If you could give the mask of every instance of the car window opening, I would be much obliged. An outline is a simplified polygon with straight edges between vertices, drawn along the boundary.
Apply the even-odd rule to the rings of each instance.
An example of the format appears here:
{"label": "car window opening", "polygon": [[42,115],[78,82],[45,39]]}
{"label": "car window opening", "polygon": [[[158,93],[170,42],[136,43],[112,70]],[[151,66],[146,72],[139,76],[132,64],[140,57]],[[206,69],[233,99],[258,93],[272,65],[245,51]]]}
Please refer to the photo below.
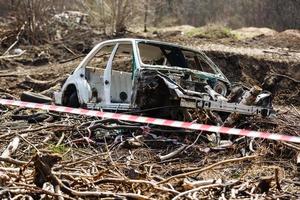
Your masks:
{"label": "car window opening", "polygon": [[172,67],[170,66],[176,67],[187,68],[195,70],[199,70],[205,72],[214,74],[219,73],[211,67],[211,63],[206,58],[203,53],[201,53],[194,51],[184,49],[174,46],[169,46],[161,44],[149,43],[143,42],[139,42],[138,45],[139,50],[142,63],[148,65],[162,65]]}

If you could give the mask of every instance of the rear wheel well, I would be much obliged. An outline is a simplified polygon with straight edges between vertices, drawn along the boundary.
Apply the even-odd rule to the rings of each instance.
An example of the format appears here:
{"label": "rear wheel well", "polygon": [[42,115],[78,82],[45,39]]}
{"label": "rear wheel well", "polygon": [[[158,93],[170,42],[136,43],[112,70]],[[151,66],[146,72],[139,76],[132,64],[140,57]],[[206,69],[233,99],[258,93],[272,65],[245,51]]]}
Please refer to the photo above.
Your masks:
{"label": "rear wheel well", "polygon": [[70,98],[73,93],[77,93],[77,90],[75,85],[73,84],[69,84],[71,85],[68,85],[62,96],[62,105],[66,106],[67,104],[68,106],[68,102]]}

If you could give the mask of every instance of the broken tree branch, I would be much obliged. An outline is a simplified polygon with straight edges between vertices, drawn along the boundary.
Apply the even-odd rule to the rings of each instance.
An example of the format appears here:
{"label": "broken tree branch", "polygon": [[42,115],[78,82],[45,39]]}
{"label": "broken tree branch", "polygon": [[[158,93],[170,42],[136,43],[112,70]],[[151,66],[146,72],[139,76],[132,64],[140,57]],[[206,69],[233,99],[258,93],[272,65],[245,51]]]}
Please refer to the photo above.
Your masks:
{"label": "broken tree branch", "polygon": [[187,145],[183,145],[174,151],[166,155],[160,156],[159,155],[159,160],[162,161],[164,161],[172,158],[179,154],[187,148]]}
{"label": "broken tree branch", "polygon": [[8,157],[6,158],[0,157],[0,161],[5,162],[12,164],[19,165],[23,165],[27,164],[27,162],[14,159]]}
{"label": "broken tree branch", "polygon": [[5,59],[18,57],[22,55],[27,51],[25,50],[20,53],[15,55],[12,55],[0,56],[0,59]]}
{"label": "broken tree branch", "polygon": [[194,170],[189,172],[176,175],[168,178],[158,183],[158,184],[162,184],[170,181],[171,180],[178,178],[182,178],[196,173],[200,173],[211,169],[217,166],[227,164],[227,163],[238,162],[247,160],[257,158],[258,156],[256,155],[252,155],[254,156],[247,156],[239,158],[235,158],[221,161],[217,163],[215,163],[206,167]]}
{"label": "broken tree branch", "polygon": [[296,83],[300,83],[300,80],[298,80],[287,75],[275,73],[272,73],[269,75],[273,76],[277,76],[286,78],[291,80]]}
{"label": "broken tree branch", "polygon": [[16,37],[16,41],[4,52],[2,56],[4,56],[9,53],[10,50],[19,42],[21,33],[22,33],[25,27],[25,24],[23,24],[21,28]]}
{"label": "broken tree branch", "polygon": [[189,190],[181,193],[175,196],[172,200],[174,200],[178,199],[178,198],[193,192],[196,192],[203,189],[206,189],[218,187],[222,187],[224,185],[220,184],[213,184],[209,185],[201,186],[200,187]]}

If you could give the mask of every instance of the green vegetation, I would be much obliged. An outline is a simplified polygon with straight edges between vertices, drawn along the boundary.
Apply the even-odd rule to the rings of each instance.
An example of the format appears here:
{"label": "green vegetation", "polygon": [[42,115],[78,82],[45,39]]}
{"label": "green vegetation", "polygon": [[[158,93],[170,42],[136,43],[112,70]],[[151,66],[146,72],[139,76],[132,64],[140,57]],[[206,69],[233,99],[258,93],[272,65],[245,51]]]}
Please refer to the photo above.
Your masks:
{"label": "green vegetation", "polygon": [[239,179],[241,177],[242,173],[238,170],[236,170],[236,172],[235,170],[231,176],[233,179]]}
{"label": "green vegetation", "polygon": [[68,149],[64,144],[58,145],[57,146],[53,144],[51,144],[50,143],[49,148],[53,153],[62,154],[66,153]]}

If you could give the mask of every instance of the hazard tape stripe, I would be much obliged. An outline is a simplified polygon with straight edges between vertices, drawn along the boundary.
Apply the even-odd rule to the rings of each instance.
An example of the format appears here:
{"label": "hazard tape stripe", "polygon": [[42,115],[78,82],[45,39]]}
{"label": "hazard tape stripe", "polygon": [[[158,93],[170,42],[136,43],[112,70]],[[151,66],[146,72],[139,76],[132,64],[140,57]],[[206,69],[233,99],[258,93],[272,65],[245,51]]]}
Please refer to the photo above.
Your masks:
{"label": "hazard tape stripe", "polygon": [[124,114],[97,111],[78,108],[73,108],[61,106],[51,105],[19,101],[3,99],[0,99],[0,104],[7,105],[30,108],[61,112],[65,113],[69,113],[81,115],[98,117],[115,119],[120,120],[150,124],[166,126],[172,127],[189,129],[194,130],[199,130],[211,132],[216,132],[233,135],[267,139],[300,143],[300,137],[295,136],[291,136],[267,132],[263,132],[255,131],[233,128],[224,127],[202,124],[186,122],[171,120],[155,118]]}

